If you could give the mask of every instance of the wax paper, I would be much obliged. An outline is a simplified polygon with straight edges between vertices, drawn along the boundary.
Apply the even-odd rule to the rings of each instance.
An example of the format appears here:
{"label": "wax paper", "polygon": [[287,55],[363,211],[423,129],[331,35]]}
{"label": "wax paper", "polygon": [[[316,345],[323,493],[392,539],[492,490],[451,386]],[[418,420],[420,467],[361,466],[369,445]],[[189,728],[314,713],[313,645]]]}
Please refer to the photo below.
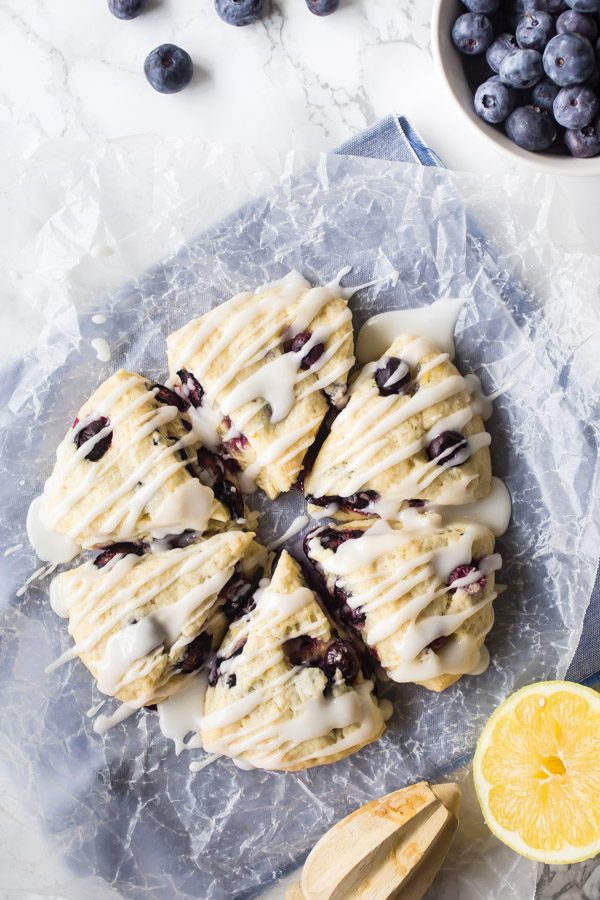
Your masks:
{"label": "wax paper", "polygon": [[[555,220],[555,184],[542,177],[480,178],[402,164],[352,158],[271,153],[202,143],[141,138],[96,145],[48,145],[33,152],[5,143],[2,176],[6,215],[0,252],[6,293],[0,313],[4,407],[0,418],[2,619],[0,756],[4,795],[36,823],[36,851],[24,840],[2,872],[5,886],[72,897],[197,898],[251,898],[302,861],[311,846],[337,819],[368,800],[418,779],[442,780],[467,763],[485,719],[512,690],[531,681],[563,676],[577,644],[598,561],[599,313],[600,260],[569,251],[569,223]],[[494,472],[507,483],[513,499],[513,521],[498,547],[505,561],[499,580],[508,587],[495,603],[496,621],[488,640],[492,663],[482,676],[465,678],[439,696],[410,685],[383,685],[396,710],[383,739],[339,763],[294,774],[240,771],[225,758],[192,775],[187,752],[178,757],[160,733],[156,714],[146,711],[98,737],[85,711],[101,697],[79,661],[46,676],[43,668],[70,644],[63,622],[54,616],[47,601],[48,579],[33,580],[19,597],[18,591],[39,566],[24,533],[25,511],[50,471],[55,448],[80,405],[99,383],[121,365],[159,379],[165,375],[165,335],[234,293],[296,269],[319,284],[351,264],[348,284],[382,279],[351,300],[356,328],[377,311],[423,305],[449,295],[466,299],[457,326],[457,363],[464,372],[477,372],[487,393],[500,392],[489,425]],[[528,898],[535,870],[489,837],[473,804],[432,894],[435,898]],[[269,506],[258,499],[261,537],[272,540],[303,508],[296,491]],[[110,342],[112,360],[99,363],[90,341],[98,336]]]}

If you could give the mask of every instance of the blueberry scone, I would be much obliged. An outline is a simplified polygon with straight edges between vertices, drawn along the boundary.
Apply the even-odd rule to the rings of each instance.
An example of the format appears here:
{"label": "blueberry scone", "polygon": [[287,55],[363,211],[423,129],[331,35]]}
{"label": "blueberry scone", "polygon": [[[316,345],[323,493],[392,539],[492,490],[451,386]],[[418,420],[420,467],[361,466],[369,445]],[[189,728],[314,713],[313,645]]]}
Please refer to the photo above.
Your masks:
{"label": "blueberry scone", "polygon": [[340,406],[344,403],[348,372],[354,363],[351,313],[337,286],[313,287],[297,272],[291,272],[281,280],[238,295],[184,326],[167,338],[170,375],[180,380],[180,391],[194,407],[197,425],[206,442],[212,433],[215,444],[220,441],[242,470],[242,483],[248,491],[258,485],[272,499],[292,486],[330,405]]}
{"label": "blueberry scone", "polygon": [[230,626],[210,674],[201,729],[203,745],[207,751],[230,756],[251,767],[294,771],[339,760],[378,738],[386,728],[384,714],[373,692],[373,683],[364,678],[358,656],[351,643],[338,637],[311,590],[306,587],[298,564],[284,550],[277,564],[270,585],[261,587],[255,596],[255,609]]}
{"label": "blueberry scone", "polygon": [[481,403],[474,391],[474,380],[461,376],[447,355],[426,339],[401,334],[379,361],[365,366],[352,387],[348,404],[336,419],[305,481],[305,490],[311,512],[316,515],[324,508],[337,519],[351,519],[361,515],[380,515],[384,518],[393,518],[408,501],[425,501],[453,505],[464,504],[488,495],[491,483],[490,438],[483,425]]}
{"label": "blueberry scone", "polygon": [[487,528],[471,520],[460,520],[451,525],[444,525],[439,514],[408,510],[407,523],[362,520],[319,528],[309,534],[305,542],[306,553],[326,584],[333,614],[357,632],[390,678],[397,682],[414,682],[435,691],[444,690],[463,674],[474,673],[485,660],[484,640],[493,623],[494,573],[501,565],[501,557],[494,553],[494,536]]}
{"label": "blueberry scone", "polygon": [[125,543],[113,545],[95,558],[53,579],[50,593],[53,610],[69,619],[68,629],[75,643],[50,669],[79,656],[96,680],[100,691],[137,707],[158,703],[176,691],[188,674],[198,669],[221,640],[229,620],[235,616],[246,595],[253,592],[263,572],[267,552],[254,541],[252,533],[232,530],[208,537],[184,547],[146,553],[142,545]]}
{"label": "blueberry scone", "polygon": [[215,496],[214,489],[197,478],[197,436],[186,430],[181,414],[189,404],[172,390],[150,382],[140,375],[120,370],[100,386],[80,410],[70,430],[57,449],[55,466],[42,495],[41,518],[49,529],[67,536],[83,548],[103,546],[110,543],[158,537],[189,530],[201,533],[221,527],[230,519],[230,512]]}

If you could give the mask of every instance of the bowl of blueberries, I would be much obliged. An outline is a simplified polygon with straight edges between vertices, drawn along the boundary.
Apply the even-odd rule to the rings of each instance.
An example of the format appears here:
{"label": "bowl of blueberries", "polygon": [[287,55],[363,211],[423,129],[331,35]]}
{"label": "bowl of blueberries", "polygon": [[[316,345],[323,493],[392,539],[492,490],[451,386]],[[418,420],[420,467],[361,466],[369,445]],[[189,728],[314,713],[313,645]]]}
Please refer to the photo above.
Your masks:
{"label": "bowl of blueberries", "polygon": [[435,0],[432,29],[432,46],[435,61],[454,100],[470,122],[504,152],[541,170],[563,175],[600,175],[600,0]]}

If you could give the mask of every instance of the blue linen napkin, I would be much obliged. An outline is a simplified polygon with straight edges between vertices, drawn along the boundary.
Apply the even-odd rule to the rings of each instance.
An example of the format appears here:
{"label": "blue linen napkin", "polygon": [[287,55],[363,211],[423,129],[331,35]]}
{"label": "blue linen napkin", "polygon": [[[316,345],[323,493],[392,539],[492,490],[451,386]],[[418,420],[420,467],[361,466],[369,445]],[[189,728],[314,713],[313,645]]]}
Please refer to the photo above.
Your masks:
{"label": "blue linen napkin", "polygon": [[[350,140],[337,149],[336,153],[418,164],[425,166],[443,166],[442,162],[435,152],[427,146],[419,134],[403,116],[389,116]],[[598,571],[585,619],[581,638],[577,650],[567,673],[567,678],[589,685],[600,683],[600,565]]]}

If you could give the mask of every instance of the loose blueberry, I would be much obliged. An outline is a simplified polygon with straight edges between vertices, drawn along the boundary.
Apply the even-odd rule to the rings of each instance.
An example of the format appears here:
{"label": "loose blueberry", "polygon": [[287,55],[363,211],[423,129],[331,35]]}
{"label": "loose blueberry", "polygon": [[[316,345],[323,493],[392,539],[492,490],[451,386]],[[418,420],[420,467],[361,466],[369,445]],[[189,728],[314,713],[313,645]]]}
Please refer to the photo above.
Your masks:
{"label": "loose blueberry", "polygon": [[500,0],[463,0],[463,4],[470,13],[480,13],[489,16],[494,14],[497,12],[500,5]]}
{"label": "loose blueberry", "polygon": [[180,91],[188,85],[193,75],[193,62],[188,52],[172,44],[162,44],[151,52],[146,58],[144,65],[144,71],[147,79],[151,86],[157,91],[164,94],[172,94]]}
{"label": "loose blueberry", "polygon": [[556,97],[561,89],[550,80],[546,78],[541,81],[531,89],[531,105],[536,106],[549,112],[553,112],[553,104]]}
{"label": "loose blueberry", "polygon": [[494,38],[494,32],[492,24],[486,16],[469,12],[458,17],[452,29],[452,39],[458,50],[467,55],[474,55],[482,53],[489,47]]}
{"label": "loose blueberry", "polygon": [[326,16],[336,11],[339,6],[339,0],[306,0],[306,4],[309,10],[314,14],[318,16]]}
{"label": "loose blueberry", "polygon": [[409,366],[401,359],[396,357],[386,357],[382,360],[382,364],[375,370],[374,379],[377,385],[380,395],[385,396],[400,394],[405,392],[404,390],[411,381],[411,375]]}
{"label": "loose blueberry", "polygon": [[579,34],[558,34],[549,41],[544,51],[543,58],[543,66],[546,73],[556,84],[563,87],[581,83],[591,76],[594,68],[595,60],[594,50],[589,40]]}
{"label": "loose blueberry", "polygon": [[561,89],[554,102],[553,109],[555,120],[561,125],[568,129],[573,130],[579,129],[589,124],[598,114],[600,106],[597,96],[590,87],[580,86],[573,86]]}
{"label": "loose blueberry", "polygon": [[134,554],[138,556],[142,556],[145,550],[143,543],[127,542],[119,542],[102,549],[99,555],[94,558],[94,565],[99,569],[105,566],[117,555],[125,556],[130,554]]}
{"label": "loose blueberry", "polygon": [[[284,352],[289,352],[300,353],[305,345],[310,341],[312,334],[310,331],[302,331],[289,341],[284,344]],[[305,370],[310,369],[318,360],[322,355],[325,350],[325,345],[322,343],[316,343],[302,358],[300,367]]]}
{"label": "loose blueberry", "polygon": [[552,118],[547,111],[535,106],[529,106],[519,107],[510,114],[505,123],[505,129],[509,138],[522,148],[532,151],[540,151],[550,148],[556,137],[556,127]]}
{"label": "loose blueberry", "polygon": [[353,645],[347,640],[336,639],[331,642],[325,654],[324,667],[326,673],[330,670],[332,678],[335,673],[335,670],[339,670],[344,680],[348,684],[352,684],[356,679],[360,671],[360,663]]}
{"label": "loose blueberry", "polygon": [[518,44],[514,35],[507,33],[500,33],[486,51],[486,60],[495,73],[499,72],[501,62],[507,54],[518,48]]}
{"label": "loose blueberry", "polygon": [[192,373],[184,369],[177,371],[181,384],[182,395],[187,399],[194,408],[199,408],[202,404],[202,399],[204,394],[204,390],[198,381]]}
{"label": "loose blueberry", "polygon": [[175,406],[180,412],[184,412],[190,407],[190,402],[179,394],[163,385],[156,383],[152,385],[152,389],[156,390],[155,399],[163,404]]}
{"label": "loose blueberry", "polygon": [[251,24],[256,21],[262,16],[265,6],[265,0],[215,0],[215,8],[217,13],[223,21],[230,25],[239,26],[243,26]]}
{"label": "loose blueberry", "polygon": [[474,107],[477,114],[481,119],[491,124],[498,124],[506,119],[515,106],[515,94],[513,89],[502,83],[497,75],[480,86],[475,93],[474,102]]}
{"label": "loose blueberry", "polygon": [[596,20],[585,14],[572,10],[567,10],[558,17],[556,23],[556,29],[558,34],[567,33],[576,33],[581,35],[586,38],[591,42],[595,42],[598,32],[598,28]]}
{"label": "loose blueberry", "polygon": [[[110,426],[110,421],[107,417],[101,416],[77,430],[73,439],[78,450],[85,443],[93,438],[99,433]],[[111,446],[113,433],[111,429],[106,435],[96,441],[85,456],[85,459],[94,462],[99,461],[105,454]]]}
{"label": "loose blueberry", "polygon": [[147,6],[149,0],[108,0],[108,6],[111,13],[116,17],[123,20],[129,20],[135,18],[141,14]]}
{"label": "loose blueberry", "polygon": [[600,154],[600,122],[595,124],[589,124],[578,130],[565,130],[564,141],[571,155],[577,158],[590,158]]}
{"label": "loose blueberry", "polygon": [[542,55],[538,51],[529,49],[517,49],[505,56],[500,65],[499,75],[502,82],[507,85],[519,89],[528,89],[538,82],[543,75],[543,68]]}
{"label": "loose blueberry", "polygon": [[[446,465],[467,447],[467,441],[461,433],[454,431],[446,431],[433,438],[429,445],[427,450],[429,459],[436,462],[440,465]],[[461,461],[457,461],[452,465],[459,465]]]}
{"label": "loose blueberry", "polygon": [[516,32],[516,38],[517,42],[521,48],[526,49],[543,50],[545,46],[555,32],[555,23],[553,18],[549,13],[538,11],[532,11],[524,14],[517,27]]}
{"label": "loose blueberry", "polygon": [[[448,586],[453,587],[455,582],[460,580],[478,571],[478,561],[473,561],[472,563],[460,565],[454,569],[448,577],[447,582]],[[471,595],[476,594],[486,586],[487,578],[483,576],[478,580],[459,588]],[[456,586],[455,590],[460,589]]]}
{"label": "loose blueberry", "polygon": [[600,0],[564,0],[571,9],[584,13],[600,13]]}
{"label": "loose blueberry", "polygon": [[184,652],[174,666],[175,671],[180,674],[189,674],[196,671],[206,662],[212,646],[212,636],[207,632],[202,632],[185,647]]}

